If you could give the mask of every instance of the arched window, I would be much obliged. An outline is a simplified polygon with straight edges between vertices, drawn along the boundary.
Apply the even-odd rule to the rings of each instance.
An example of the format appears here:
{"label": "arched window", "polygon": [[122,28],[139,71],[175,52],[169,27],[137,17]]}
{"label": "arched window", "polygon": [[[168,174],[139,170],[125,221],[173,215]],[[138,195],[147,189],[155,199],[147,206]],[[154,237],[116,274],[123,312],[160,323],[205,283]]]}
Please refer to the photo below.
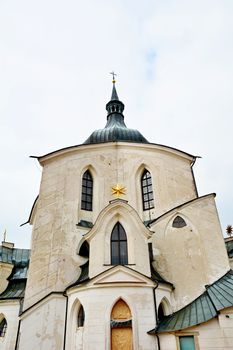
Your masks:
{"label": "arched window", "polygon": [[177,215],[172,224],[172,227],[179,228],[181,228],[187,225],[185,221],[182,217],[178,216]]}
{"label": "arched window", "polygon": [[141,180],[142,199],[143,205],[143,210],[147,210],[153,208],[154,208],[154,201],[152,184],[152,180],[151,175],[149,171],[145,169],[142,175]]}
{"label": "arched window", "polygon": [[128,264],[127,240],[127,237],[124,229],[122,225],[118,222],[117,222],[113,229],[111,236],[111,264],[114,265],[121,265]]}
{"label": "arched window", "polygon": [[4,337],[6,333],[7,327],[7,322],[5,318],[3,318],[0,323],[0,337]]}
{"label": "arched window", "polygon": [[165,315],[163,305],[161,302],[158,309],[158,318],[160,322],[164,317]]}
{"label": "arched window", "polygon": [[83,174],[82,181],[82,190],[81,205],[81,209],[85,210],[92,211],[93,193],[93,181],[92,176],[89,170],[88,170]]}
{"label": "arched window", "polygon": [[78,315],[77,324],[78,327],[82,327],[84,326],[85,316],[84,309],[82,305],[81,305],[79,309]]}

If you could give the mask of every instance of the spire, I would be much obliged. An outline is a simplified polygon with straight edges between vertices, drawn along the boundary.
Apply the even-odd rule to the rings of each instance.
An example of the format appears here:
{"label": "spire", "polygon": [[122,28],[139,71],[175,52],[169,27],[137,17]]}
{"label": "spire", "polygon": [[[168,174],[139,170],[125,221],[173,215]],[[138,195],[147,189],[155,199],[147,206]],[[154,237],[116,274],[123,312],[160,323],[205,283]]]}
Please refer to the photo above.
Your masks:
{"label": "spire", "polygon": [[116,81],[115,78],[116,74],[113,72],[109,73],[113,76],[112,84],[113,83],[112,91],[111,100],[107,103],[106,108],[108,112],[108,118],[110,114],[121,114],[123,118],[123,114],[122,113],[124,109],[124,104],[119,100],[115,85]]}
{"label": "spire", "polygon": [[96,144],[106,142],[126,142],[149,143],[138,130],[132,129],[127,128],[124,122],[124,117],[123,113],[124,109],[124,104],[119,100],[116,89],[115,84],[116,83],[115,78],[116,73],[112,72],[110,73],[113,77],[112,82],[113,83],[112,90],[111,100],[107,103],[106,107],[107,113],[108,111],[107,118],[107,123],[103,129],[95,130],[83,144]]}
{"label": "spire", "polygon": [[119,102],[119,100],[115,86],[115,80],[113,80],[113,85],[112,90],[111,101],[116,100],[118,100]]}
{"label": "spire", "polygon": [[110,73],[112,76],[113,77],[112,82],[113,83],[112,92],[111,101],[118,100],[119,102],[119,100],[115,86],[116,81],[115,79],[116,73],[115,75],[114,71]]}

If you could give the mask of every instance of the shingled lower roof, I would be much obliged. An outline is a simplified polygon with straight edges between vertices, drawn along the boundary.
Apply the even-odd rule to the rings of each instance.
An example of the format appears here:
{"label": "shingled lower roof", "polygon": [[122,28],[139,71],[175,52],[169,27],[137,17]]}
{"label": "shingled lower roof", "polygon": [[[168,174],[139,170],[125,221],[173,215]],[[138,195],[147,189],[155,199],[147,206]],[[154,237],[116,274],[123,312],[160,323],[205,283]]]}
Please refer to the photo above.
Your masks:
{"label": "shingled lower roof", "polygon": [[210,320],[211,319],[217,316],[219,311],[228,307],[233,306],[233,271],[231,270],[222,277],[211,285],[206,286],[206,291],[196,299],[192,302],[180,310],[171,315],[164,317],[164,319],[160,321],[157,328],[147,332],[151,334],[158,333],[176,331],[188,328]]}
{"label": "shingled lower roof", "polygon": [[7,288],[0,295],[0,300],[13,299],[19,299],[23,298],[26,285],[27,272],[29,264],[30,253],[30,249],[23,249],[11,248],[3,246],[0,246],[0,262],[6,263],[13,264],[12,272],[8,279],[9,282]]}

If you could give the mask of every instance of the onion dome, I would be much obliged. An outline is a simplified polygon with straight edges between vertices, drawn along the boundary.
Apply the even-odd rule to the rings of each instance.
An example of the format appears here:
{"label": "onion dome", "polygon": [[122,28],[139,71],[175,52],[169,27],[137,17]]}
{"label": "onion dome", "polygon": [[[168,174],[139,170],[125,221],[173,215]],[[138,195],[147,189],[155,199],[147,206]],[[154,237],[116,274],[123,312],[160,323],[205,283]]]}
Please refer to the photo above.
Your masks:
{"label": "onion dome", "polygon": [[138,130],[132,129],[127,128],[124,121],[123,110],[124,112],[124,104],[119,100],[116,89],[115,84],[115,80],[113,80],[113,85],[111,99],[106,105],[106,109],[108,113],[107,118],[107,122],[104,129],[95,130],[83,144],[94,144],[108,142],[114,142],[121,141],[126,142],[149,143],[144,137]]}

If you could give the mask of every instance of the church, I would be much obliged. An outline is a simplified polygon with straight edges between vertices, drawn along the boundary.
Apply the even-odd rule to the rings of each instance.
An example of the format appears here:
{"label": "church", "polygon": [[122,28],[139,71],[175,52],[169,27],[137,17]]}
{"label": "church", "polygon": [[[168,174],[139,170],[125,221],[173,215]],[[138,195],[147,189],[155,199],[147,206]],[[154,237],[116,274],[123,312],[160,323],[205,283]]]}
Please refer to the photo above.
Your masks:
{"label": "church", "polygon": [[5,350],[212,350],[233,350],[233,249],[232,237],[224,240],[215,203],[215,193],[198,196],[193,169],[197,157],[172,147],[149,142],[138,130],[127,128],[124,119],[124,104],[119,100],[114,79],[111,98],[106,106],[107,120],[105,128],[93,131],[86,141],[79,145],[63,148],[36,158],[43,169],[39,193],[34,203],[27,223],[32,225],[31,249],[16,249],[13,243],[4,241],[0,247],[0,349]]}

